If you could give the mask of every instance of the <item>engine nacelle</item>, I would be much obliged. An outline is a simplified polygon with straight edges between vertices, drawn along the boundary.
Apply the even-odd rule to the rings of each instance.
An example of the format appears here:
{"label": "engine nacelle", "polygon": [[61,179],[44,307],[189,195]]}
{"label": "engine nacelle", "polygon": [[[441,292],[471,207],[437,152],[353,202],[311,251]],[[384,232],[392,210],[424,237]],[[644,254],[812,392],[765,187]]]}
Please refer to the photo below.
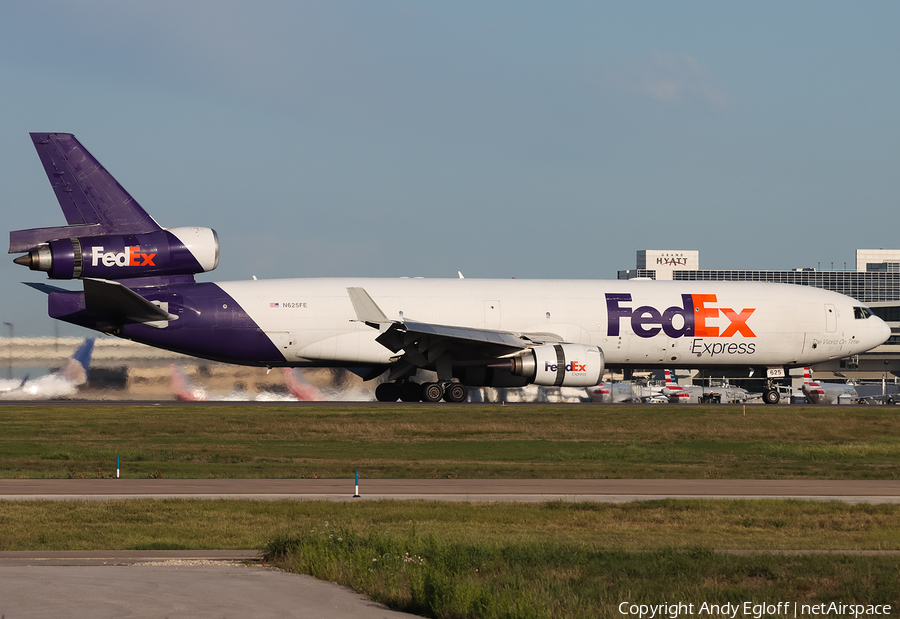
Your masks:
{"label": "engine nacelle", "polygon": [[219,247],[216,232],[210,228],[183,227],[142,234],[68,238],[51,241],[14,260],[18,264],[27,266],[32,270],[46,271],[52,279],[72,279],[86,277],[112,280],[139,277],[203,273],[216,268],[219,256]]}
{"label": "engine nacelle", "polygon": [[546,386],[587,387],[598,385],[604,372],[605,364],[603,352],[599,347],[576,344],[555,344],[538,346],[530,349],[524,354],[510,359],[511,363],[510,371],[513,375],[525,377],[530,383]]}

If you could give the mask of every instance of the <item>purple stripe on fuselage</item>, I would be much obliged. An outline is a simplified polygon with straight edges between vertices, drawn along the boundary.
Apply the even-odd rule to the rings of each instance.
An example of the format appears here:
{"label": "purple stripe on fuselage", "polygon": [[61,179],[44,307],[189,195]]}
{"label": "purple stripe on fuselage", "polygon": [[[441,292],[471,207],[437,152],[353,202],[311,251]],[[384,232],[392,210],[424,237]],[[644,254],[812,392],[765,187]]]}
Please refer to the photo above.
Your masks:
{"label": "purple stripe on fuselage", "polygon": [[122,337],[172,351],[217,361],[260,366],[277,366],[286,364],[284,357],[268,337],[234,299],[213,282],[155,287],[134,288],[135,292],[149,300],[168,304],[168,312],[179,317],[162,328],[158,328],[139,323],[121,324],[121,318],[85,307],[84,292],[52,292],[49,296],[49,313],[51,317],[89,328],[106,332],[114,332]]}

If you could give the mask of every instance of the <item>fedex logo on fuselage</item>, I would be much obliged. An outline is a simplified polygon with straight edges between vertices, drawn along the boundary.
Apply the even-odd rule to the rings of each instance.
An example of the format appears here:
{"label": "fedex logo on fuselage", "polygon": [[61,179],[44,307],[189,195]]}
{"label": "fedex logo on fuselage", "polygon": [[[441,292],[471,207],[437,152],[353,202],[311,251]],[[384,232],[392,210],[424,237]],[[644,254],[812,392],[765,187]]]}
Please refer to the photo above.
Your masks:
{"label": "fedex logo on fuselage", "polygon": [[[666,308],[661,311],[653,306],[640,306],[636,308],[625,305],[633,301],[630,293],[605,293],[608,316],[608,336],[619,336],[621,321],[628,320],[635,335],[644,338],[651,338],[662,332],[670,338],[689,337],[731,337],[739,334],[745,337],[757,337],[746,322],[757,308],[744,308],[740,313],[731,308],[716,307],[717,299],[716,294],[682,294],[682,304]],[[709,324],[706,321],[718,318],[720,314],[731,322],[720,333],[720,327]]]}
{"label": "fedex logo on fuselage", "polygon": [[155,253],[140,253],[141,246],[126,246],[124,252],[105,252],[102,246],[91,247],[92,257],[92,266],[96,267],[100,264],[107,267],[146,266],[156,266],[153,260],[157,254]]}

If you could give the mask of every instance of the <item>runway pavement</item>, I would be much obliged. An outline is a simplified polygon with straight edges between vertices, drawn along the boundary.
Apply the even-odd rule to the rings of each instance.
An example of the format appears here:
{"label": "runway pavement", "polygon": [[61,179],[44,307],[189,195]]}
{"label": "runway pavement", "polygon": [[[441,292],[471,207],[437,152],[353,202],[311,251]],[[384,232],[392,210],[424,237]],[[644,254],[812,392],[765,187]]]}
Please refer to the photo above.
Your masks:
{"label": "runway pavement", "polygon": [[194,619],[255,618],[401,619],[414,616],[391,610],[343,586],[246,562],[255,557],[256,552],[238,551],[106,551],[102,552],[0,553],[0,616],[12,619],[59,617],[90,617],[94,619],[117,619],[123,617],[190,617]]}
{"label": "runway pavement", "polygon": [[320,500],[351,501],[384,499],[493,502],[498,501],[537,502],[560,500],[567,501],[621,502],[670,498],[741,499],[779,499],[834,500],[849,503],[900,503],[900,480],[758,480],[614,479],[520,479],[470,480],[448,479],[360,479],[359,498],[355,498],[355,479],[0,479],[0,500],[100,500],[138,498],[223,498],[257,500]]}

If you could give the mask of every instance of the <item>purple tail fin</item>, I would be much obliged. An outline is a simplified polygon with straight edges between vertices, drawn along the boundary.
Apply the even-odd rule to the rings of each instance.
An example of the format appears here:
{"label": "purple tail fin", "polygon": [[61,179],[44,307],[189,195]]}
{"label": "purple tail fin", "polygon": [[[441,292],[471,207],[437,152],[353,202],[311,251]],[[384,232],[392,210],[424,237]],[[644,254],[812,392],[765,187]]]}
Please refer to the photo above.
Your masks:
{"label": "purple tail fin", "polygon": [[160,227],[115,179],[87,150],[72,134],[60,133],[32,133],[31,137],[69,226],[64,227],[42,228],[10,232],[10,253],[30,251],[42,243],[65,238],[118,234],[138,234],[160,231]]}

